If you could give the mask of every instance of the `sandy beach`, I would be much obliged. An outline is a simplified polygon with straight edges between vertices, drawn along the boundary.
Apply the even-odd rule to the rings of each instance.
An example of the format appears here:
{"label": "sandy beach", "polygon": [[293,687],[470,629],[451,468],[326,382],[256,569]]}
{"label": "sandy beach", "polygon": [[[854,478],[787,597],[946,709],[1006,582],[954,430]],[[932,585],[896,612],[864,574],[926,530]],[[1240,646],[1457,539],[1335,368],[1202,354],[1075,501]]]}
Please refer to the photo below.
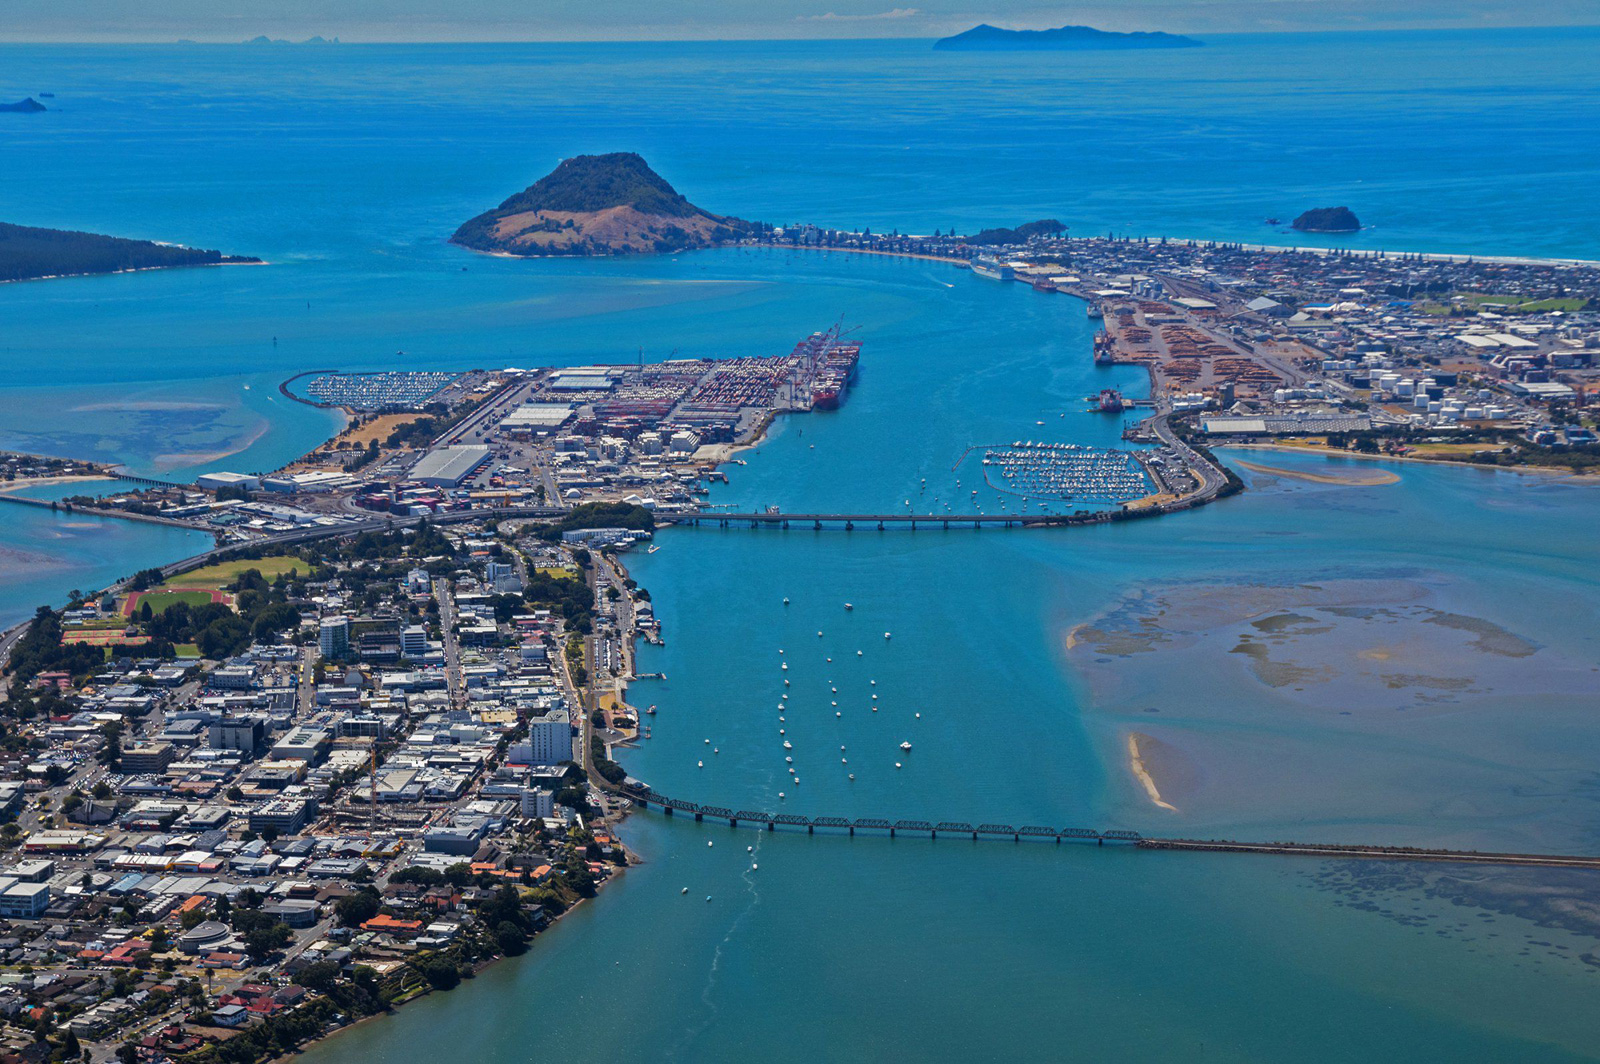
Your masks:
{"label": "sandy beach", "polygon": [[1260,450],[1302,454],[1318,454],[1327,457],[1349,458],[1367,461],[1400,462],[1466,467],[1487,471],[1560,476],[1576,483],[1600,484],[1600,474],[1578,474],[1569,469],[1546,466],[1519,465],[1515,466],[1489,465],[1457,460],[1382,454],[1369,454],[1353,451],[1341,451],[1318,446],[1303,446],[1279,443],[1270,444],[1230,443],[1215,446],[1214,450]]}
{"label": "sandy beach", "polygon": [[7,482],[0,482],[0,493],[19,491],[29,488],[90,481],[103,481],[111,478],[97,475],[65,475],[59,476],[26,479]]}
{"label": "sandy beach", "polygon": [[1329,474],[1287,469],[1241,460],[1236,460],[1240,467],[1256,472],[1291,479],[1324,484],[1351,486],[1381,486],[1399,483],[1401,479],[1398,474],[1385,470],[1373,470],[1333,474]]}
{"label": "sandy beach", "polygon": [[1152,804],[1160,808],[1175,812],[1177,808],[1163,799],[1156,783],[1143,760],[1141,749],[1141,742],[1150,742],[1150,737],[1138,732],[1130,732],[1127,738],[1127,743],[1130,769],[1145,791]]}

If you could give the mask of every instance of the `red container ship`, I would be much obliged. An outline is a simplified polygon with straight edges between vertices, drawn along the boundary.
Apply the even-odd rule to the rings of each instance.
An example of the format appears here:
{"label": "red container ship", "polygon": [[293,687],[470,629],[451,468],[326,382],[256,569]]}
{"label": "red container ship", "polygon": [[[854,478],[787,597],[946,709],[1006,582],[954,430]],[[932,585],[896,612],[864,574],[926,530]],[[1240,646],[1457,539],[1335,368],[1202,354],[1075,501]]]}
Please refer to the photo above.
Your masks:
{"label": "red container ship", "polygon": [[856,381],[861,344],[841,340],[839,326],[824,332],[815,333],[798,344],[791,355],[800,361],[804,377],[809,378],[812,410],[833,410],[839,408],[850,386]]}

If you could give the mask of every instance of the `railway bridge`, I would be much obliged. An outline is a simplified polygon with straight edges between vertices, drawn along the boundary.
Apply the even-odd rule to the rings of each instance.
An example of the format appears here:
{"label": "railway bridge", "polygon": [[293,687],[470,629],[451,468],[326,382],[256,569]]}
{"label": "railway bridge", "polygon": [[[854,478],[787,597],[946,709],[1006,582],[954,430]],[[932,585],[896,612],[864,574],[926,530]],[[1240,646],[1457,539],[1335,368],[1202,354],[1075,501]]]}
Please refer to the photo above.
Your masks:
{"label": "railway bridge", "polygon": [[772,510],[760,512],[706,512],[663,515],[663,519],[682,526],[729,528],[744,526],[752,528],[773,527],[785,529],[808,526],[815,530],[838,528],[853,532],[859,526],[883,531],[891,527],[944,529],[970,527],[1043,527],[1090,523],[1111,520],[1110,512],[1081,511],[1074,514],[949,514],[794,512]]}
{"label": "railway bridge", "polygon": [[665,796],[646,787],[625,785],[619,793],[640,808],[655,808],[669,816],[688,814],[698,823],[710,818],[737,827],[742,823],[773,832],[780,828],[801,829],[814,836],[821,829],[854,837],[858,832],[883,834],[894,839],[902,835],[1015,841],[1092,842],[1102,847],[1109,843],[1129,845],[1142,850],[1206,852],[1315,857],[1337,859],[1378,859],[1506,866],[1560,868],[1600,871],[1600,856],[1536,853],[1491,852],[1404,846],[1361,844],[1327,844],[1148,837],[1134,830],[1009,824],[996,822],[936,821],[866,817],[852,818],[774,813],[701,804]]}

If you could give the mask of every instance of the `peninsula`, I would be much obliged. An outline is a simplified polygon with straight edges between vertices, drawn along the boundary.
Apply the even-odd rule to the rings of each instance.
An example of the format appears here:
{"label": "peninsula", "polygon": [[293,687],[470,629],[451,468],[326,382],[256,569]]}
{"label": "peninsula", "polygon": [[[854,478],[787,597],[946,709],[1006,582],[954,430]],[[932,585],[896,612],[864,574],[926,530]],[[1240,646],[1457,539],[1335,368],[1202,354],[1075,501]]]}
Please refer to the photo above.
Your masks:
{"label": "peninsula", "polygon": [[716,215],[692,204],[650,168],[641,156],[632,152],[577,156],[563,161],[553,172],[494,208],[464,223],[450,241],[472,250],[524,257],[665,252],[710,247],[752,235],[762,227],[736,218]]}
{"label": "peninsula", "polygon": [[0,112],[19,113],[38,113],[46,111],[46,107],[33,97],[29,97],[22,100],[10,103],[0,104]]}
{"label": "peninsula", "polygon": [[0,282],[123,272],[133,270],[231,263],[260,263],[259,258],[225,255],[218,251],[80,232],[31,227],[0,222]]}
{"label": "peninsula", "polygon": [[1161,32],[1125,32],[1105,31],[1086,26],[1066,26],[1043,30],[1014,30],[981,24],[963,33],[936,40],[934,50],[955,51],[1133,50],[1138,49],[1166,49],[1200,47],[1202,42],[1189,37]]}

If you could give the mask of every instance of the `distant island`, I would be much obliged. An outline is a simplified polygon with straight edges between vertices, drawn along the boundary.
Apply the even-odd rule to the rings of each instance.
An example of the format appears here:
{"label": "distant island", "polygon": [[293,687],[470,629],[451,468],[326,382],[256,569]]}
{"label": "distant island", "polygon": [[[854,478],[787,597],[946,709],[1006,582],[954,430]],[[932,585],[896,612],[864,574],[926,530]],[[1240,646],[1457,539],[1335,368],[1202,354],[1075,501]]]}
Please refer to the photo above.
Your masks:
{"label": "distant island", "polygon": [[462,224],[450,242],[478,251],[529,257],[563,255],[603,255],[674,251],[712,246],[757,233],[762,227],[740,219],[713,214],[690,203],[633,152],[598,155],[582,155],[562,161],[552,173],[490,210]]}
{"label": "distant island", "polygon": [[1329,208],[1318,208],[1305,211],[1292,222],[1292,228],[1299,231],[1319,233],[1344,233],[1360,231],[1361,227],[1359,220],[1348,207],[1341,206]]}
{"label": "distant island", "polygon": [[971,51],[1075,50],[1120,50],[1188,48],[1201,46],[1202,42],[1188,37],[1161,32],[1125,32],[1104,31],[1086,26],[1067,26],[1044,30],[1009,30],[986,24],[982,24],[957,35],[936,40],[934,50]]}
{"label": "distant island", "polygon": [[220,252],[81,232],[30,227],[0,222],[0,282],[57,277],[112,273],[132,270],[232,263],[260,263],[258,258],[224,255]]}
{"label": "distant island", "polygon": [[[340,44],[338,36],[330,39],[317,35],[309,38],[302,42],[296,42],[284,39],[271,38],[265,35],[260,35],[240,43],[248,45],[285,45],[298,43],[311,45],[318,44]],[[178,43],[194,43],[187,41],[181,41]]]}
{"label": "distant island", "polygon": [[30,97],[13,103],[0,104],[0,112],[23,113],[34,113],[43,112],[48,109],[36,99]]}

